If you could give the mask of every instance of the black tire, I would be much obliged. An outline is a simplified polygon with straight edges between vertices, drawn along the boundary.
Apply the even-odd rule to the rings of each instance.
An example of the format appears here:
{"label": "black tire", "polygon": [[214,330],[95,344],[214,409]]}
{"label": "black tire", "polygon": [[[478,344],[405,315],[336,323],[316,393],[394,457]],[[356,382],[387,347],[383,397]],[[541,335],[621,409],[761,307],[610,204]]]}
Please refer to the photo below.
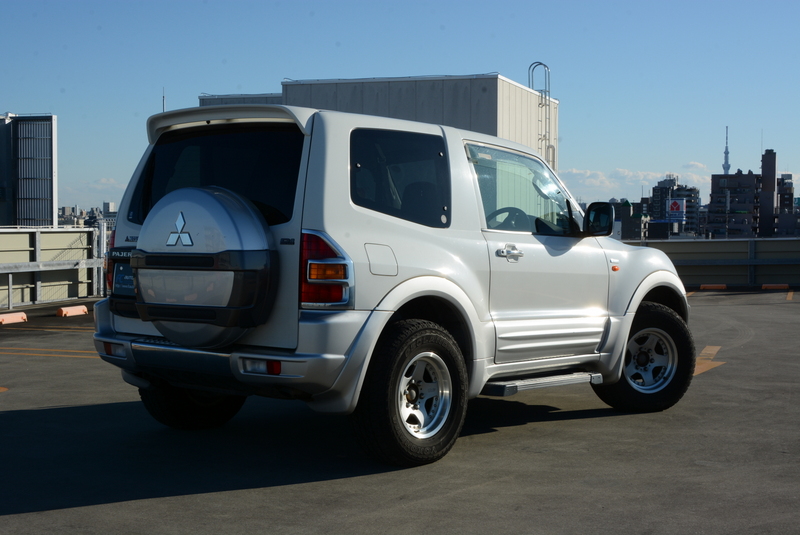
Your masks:
{"label": "black tire", "polygon": [[653,412],[665,410],[679,401],[687,390],[694,374],[696,356],[693,338],[687,325],[679,315],[668,307],[653,302],[643,302],[637,311],[632,326],[625,353],[621,377],[616,383],[592,385],[595,392],[605,403],[619,410],[630,412]]}
{"label": "black tire", "polygon": [[148,412],[158,421],[163,424],[176,429],[191,430],[216,428],[222,426],[237,414],[246,400],[246,396],[224,395],[204,391],[180,388],[166,384],[162,384],[148,389],[139,389],[140,397]]}
{"label": "black tire", "polygon": [[379,461],[406,467],[423,465],[439,460],[451,449],[459,435],[465,419],[467,403],[467,376],[466,367],[461,351],[451,335],[439,325],[425,320],[404,320],[391,325],[376,347],[362,388],[357,406],[351,417],[355,435],[366,452]]}

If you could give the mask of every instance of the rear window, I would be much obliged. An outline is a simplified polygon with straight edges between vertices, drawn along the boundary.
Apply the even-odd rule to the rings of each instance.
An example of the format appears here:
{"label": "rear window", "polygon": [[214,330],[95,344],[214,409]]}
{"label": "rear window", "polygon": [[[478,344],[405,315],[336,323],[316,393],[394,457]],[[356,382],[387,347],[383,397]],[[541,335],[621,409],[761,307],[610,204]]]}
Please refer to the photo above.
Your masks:
{"label": "rear window", "polygon": [[141,225],[151,209],[164,195],[178,189],[188,187],[218,186],[231,190],[248,199],[262,212],[268,224],[275,225],[287,222],[292,218],[304,137],[295,124],[268,124],[209,126],[168,132],[159,137],[147,163],[144,174],[138,184],[128,217],[130,221]]}
{"label": "rear window", "polygon": [[430,227],[444,228],[450,225],[450,178],[443,137],[434,135],[397,131],[367,129],[356,129],[351,133],[350,172],[351,199],[357,205]]}

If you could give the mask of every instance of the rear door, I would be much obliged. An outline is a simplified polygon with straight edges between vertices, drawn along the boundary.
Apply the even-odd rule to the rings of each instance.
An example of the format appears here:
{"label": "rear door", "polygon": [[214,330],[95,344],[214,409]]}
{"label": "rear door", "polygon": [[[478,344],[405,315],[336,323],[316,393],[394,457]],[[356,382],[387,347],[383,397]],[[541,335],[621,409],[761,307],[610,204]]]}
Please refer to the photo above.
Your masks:
{"label": "rear door", "polygon": [[578,238],[571,222],[566,192],[547,166],[535,156],[483,144],[469,143],[466,148],[478,183],[485,216],[483,235],[488,245],[491,272],[490,299],[491,314],[496,324],[497,342],[496,362],[500,363],[583,355],[595,352],[608,317],[608,269],[604,252],[594,238]]}
{"label": "rear door", "polygon": [[[265,117],[258,121],[257,112],[255,117],[240,121],[236,119],[197,121],[198,126],[175,128],[162,133],[154,145],[126,206],[128,227],[143,225],[151,211],[164,196],[184,188],[221,187],[247,199],[262,216],[277,253],[274,264],[270,266],[270,274],[277,282],[272,303],[258,303],[259,308],[271,307],[272,311],[265,323],[251,330],[241,342],[250,344],[292,349],[297,346],[299,254],[302,197],[309,139],[298,125],[285,120],[272,121]],[[224,252],[236,236],[251,234],[249,227],[223,228],[212,218],[176,210],[168,219],[168,223],[156,229],[153,241],[169,253],[192,255]],[[178,284],[171,284],[169,300],[190,307],[195,293]],[[132,246],[142,247],[145,236],[131,236]],[[280,109],[264,107],[263,115],[283,113]],[[202,111],[187,110],[187,114],[214,113]],[[115,293],[117,301],[130,296]],[[191,288],[190,279],[185,277],[184,286]],[[236,117],[236,107],[231,107],[230,115]],[[128,328],[137,326],[131,322]]]}

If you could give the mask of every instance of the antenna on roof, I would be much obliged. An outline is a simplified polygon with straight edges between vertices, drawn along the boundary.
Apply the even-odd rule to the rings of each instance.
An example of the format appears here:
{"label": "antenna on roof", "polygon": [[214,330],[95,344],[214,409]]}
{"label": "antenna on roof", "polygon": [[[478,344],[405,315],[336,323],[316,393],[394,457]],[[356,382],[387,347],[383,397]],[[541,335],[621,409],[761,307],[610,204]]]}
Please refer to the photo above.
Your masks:
{"label": "antenna on roof", "polygon": [[724,175],[728,175],[730,168],[729,160],[728,139],[728,128],[726,125],[726,139],[724,155],[724,160],[723,167]]}
{"label": "antenna on roof", "polygon": [[165,89],[166,88],[162,87],[162,112],[165,112]]}

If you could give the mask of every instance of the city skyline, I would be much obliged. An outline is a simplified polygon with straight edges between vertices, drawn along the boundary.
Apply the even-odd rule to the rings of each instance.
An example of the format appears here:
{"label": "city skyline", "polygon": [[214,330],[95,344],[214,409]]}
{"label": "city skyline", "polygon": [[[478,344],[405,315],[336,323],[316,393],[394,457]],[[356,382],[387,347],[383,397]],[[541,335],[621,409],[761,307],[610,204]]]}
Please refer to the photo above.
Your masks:
{"label": "city skyline", "polygon": [[559,174],[577,199],[587,202],[617,198],[640,199],[669,173],[678,175],[682,183],[700,188],[702,202],[709,202],[711,175],[722,172],[727,126],[731,169],[757,172],[761,155],[767,148],[778,152],[778,173],[800,173],[800,115],[794,94],[800,79],[800,65],[793,22],[800,13],[800,5],[788,2],[605,2],[571,1],[555,4],[501,0],[490,5],[472,1],[386,5],[381,3],[302,1],[295,2],[191,1],[116,3],[81,1],[66,3],[44,0],[21,3],[1,0],[6,24],[0,43],[14,64],[0,92],[0,112],[51,113],[59,116],[59,205],[102,206],[103,201],[118,202],[147,142],[144,128],[147,117],[162,110],[196,106],[200,94],[279,93],[283,78],[300,79],[465,75],[495,72],[526,86],[528,65],[540,60],[551,69],[551,96],[559,100]]}

